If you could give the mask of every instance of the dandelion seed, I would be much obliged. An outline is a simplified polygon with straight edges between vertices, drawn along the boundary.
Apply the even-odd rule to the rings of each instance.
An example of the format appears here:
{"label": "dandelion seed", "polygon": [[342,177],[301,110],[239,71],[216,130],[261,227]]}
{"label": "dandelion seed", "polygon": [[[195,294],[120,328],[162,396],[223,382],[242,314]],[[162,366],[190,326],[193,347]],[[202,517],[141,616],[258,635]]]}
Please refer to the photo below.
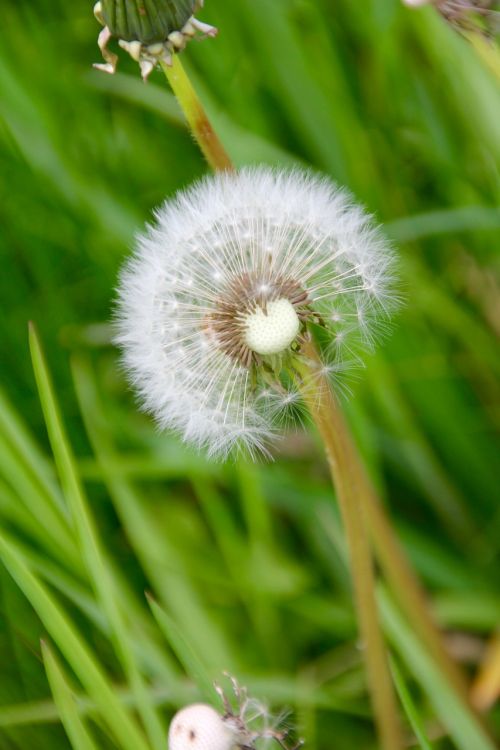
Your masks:
{"label": "dandelion seed", "polygon": [[122,346],[124,363],[146,409],[154,415],[161,427],[175,429],[184,440],[218,457],[224,457],[234,448],[243,448],[252,453],[263,451],[282,423],[287,408],[297,413],[300,398],[292,376],[310,327],[315,325],[323,340],[324,366],[338,378],[347,352],[349,361],[356,358],[361,344],[369,346],[381,321],[385,322],[394,303],[392,253],[378,228],[349,195],[328,180],[304,171],[281,171],[260,167],[207,177],[161,206],[156,213],[156,223],[138,238],[136,255],[125,265],[118,291],[117,342]]}

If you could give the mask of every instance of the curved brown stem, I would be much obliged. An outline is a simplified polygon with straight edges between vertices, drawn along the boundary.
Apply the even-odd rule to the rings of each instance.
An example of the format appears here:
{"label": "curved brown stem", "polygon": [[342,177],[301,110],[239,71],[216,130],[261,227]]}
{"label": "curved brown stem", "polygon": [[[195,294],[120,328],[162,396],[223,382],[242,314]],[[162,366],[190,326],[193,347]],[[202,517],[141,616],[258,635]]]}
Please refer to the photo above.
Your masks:
{"label": "curved brown stem", "polygon": [[[375,596],[375,574],[368,529],[369,521],[364,495],[363,477],[355,448],[326,378],[321,375],[321,366],[313,343],[307,340],[301,348],[305,358],[299,366],[301,377],[299,385],[312,417],[322,438],[348,542],[351,572],[361,637],[363,642],[368,684],[371,695],[381,746],[385,750],[401,750],[403,742],[395,695],[390,672],[388,656],[380,626],[377,604]],[[310,362],[310,366],[304,365],[304,361]]]}

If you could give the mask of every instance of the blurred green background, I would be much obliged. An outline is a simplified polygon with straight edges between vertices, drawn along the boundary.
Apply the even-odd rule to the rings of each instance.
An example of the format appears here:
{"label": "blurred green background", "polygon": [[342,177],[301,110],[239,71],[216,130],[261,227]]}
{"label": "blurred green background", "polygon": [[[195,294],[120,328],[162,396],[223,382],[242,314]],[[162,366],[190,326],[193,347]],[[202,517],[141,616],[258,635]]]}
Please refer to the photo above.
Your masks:
{"label": "blurred green background", "polygon": [[[91,1],[21,0],[3,3],[0,57],[0,262],[1,324],[0,511],[5,567],[0,572],[0,748],[161,750],[170,714],[226,669],[277,710],[287,706],[309,748],[376,748],[356,634],[342,532],[323,457],[313,437],[298,432],[282,442],[275,463],[213,465],[186,450],[138,412],[118,366],[109,325],[117,270],[154,205],[207,170],[159,71],[144,86],[134,63],[123,54],[115,78],[91,69],[100,58]],[[499,86],[468,45],[429,8],[413,12],[395,0],[209,0],[199,18],[220,27],[219,38],[191,44],[182,57],[235,163],[308,164],[347,185],[385,225],[400,253],[404,305],[392,332],[354,380],[345,407],[359,443],[411,559],[431,592],[433,609],[448,634],[448,645],[473,679],[500,617],[498,472],[500,287],[498,277],[500,114]],[[434,748],[445,750],[461,744],[442,736],[440,710],[426,682],[412,668],[415,652],[402,622],[388,632],[408,696]],[[71,442],[76,458],[74,465],[59,456],[60,484],[56,474],[29,355],[27,321],[37,325],[70,439],[52,438],[58,454]],[[59,708],[54,705],[41,654],[40,637],[46,639],[46,664]],[[500,737],[499,709],[488,718],[491,734]],[[58,719],[58,709],[74,732],[70,742]],[[161,608],[149,607],[143,591],[150,590]],[[74,486],[79,474],[87,499]],[[70,499],[80,497],[81,518]],[[89,544],[76,543],[83,528]],[[98,536],[103,554],[94,552]]]}

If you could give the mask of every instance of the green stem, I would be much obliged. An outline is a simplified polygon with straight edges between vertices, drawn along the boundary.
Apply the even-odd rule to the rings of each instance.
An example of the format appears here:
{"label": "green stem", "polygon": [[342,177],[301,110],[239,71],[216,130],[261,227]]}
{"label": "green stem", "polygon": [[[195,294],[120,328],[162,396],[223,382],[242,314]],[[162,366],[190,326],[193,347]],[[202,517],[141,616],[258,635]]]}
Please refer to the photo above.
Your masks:
{"label": "green stem", "polygon": [[196,93],[180,61],[180,56],[175,54],[172,60],[172,66],[161,61],[161,66],[182,109],[190,129],[209,165],[215,170],[229,171],[234,169],[232,162],[216,134]]}
{"label": "green stem", "polygon": [[[464,702],[471,705],[465,680],[461,671],[448,654],[443,644],[442,637],[430,613],[426,595],[418,577],[412,568],[400,543],[395,534],[384,507],[367,474],[339,407],[330,394],[321,405],[321,416],[329,440],[337,440],[343,442],[346,456],[346,464],[344,468],[348,481],[355,482],[358,495],[357,502],[362,502],[370,534],[378,561],[384,573],[415,631],[451,685]],[[303,348],[303,352],[317,369],[321,366],[314,346],[308,342]],[[322,391],[330,393],[329,385],[326,379],[316,375],[317,382]]]}
{"label": "green stem", "polygon": [[308,341],[302,349],[310,365],[299,364],[301,378],[299,385],[323,441],[332,478],[336,491],[349,549],[351,572],[360,630],[363,643],[368,683],[381,745],[384,750],[401,750],[403,743],[395,696],[390,671],[387,652],[380,626],[375,593],[375,575],[370,545],[366,507],[363,501],[362,484],[356,451],[343,418],[326,379],[320,375],[320,364],[314,345]]}

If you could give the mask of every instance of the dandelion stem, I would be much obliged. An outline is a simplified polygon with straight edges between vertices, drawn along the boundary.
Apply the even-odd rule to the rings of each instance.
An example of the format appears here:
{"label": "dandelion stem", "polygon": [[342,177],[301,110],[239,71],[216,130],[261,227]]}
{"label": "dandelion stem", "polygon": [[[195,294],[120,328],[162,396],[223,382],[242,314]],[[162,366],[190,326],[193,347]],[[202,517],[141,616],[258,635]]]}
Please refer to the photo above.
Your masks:
{"label": "dandelion stem", "polygon": [[193,135],[208,163],[215,170],[234,170],[231,160],[215,132],[182,64],[179,55],[173,55],[171,66],[161,61],[161,66],[180,105]]}
{"label": "dandelion stem", "polygon": [[319,374],[320,363],[314,345],[308,342],[302,349],[311,365],[299,365],[302,378],[300,386],[305,400],[322,438],[333,482],[335,486],[348,543],[354,591],[361,635],[363,643],[368,682],[377,726],[383,750],[401,750],[403,744],[396,700],[390,673],[388,656],[380,626],[375,593],[375,575],[368,530],[368,518],[364,494],[364,476],[357,454],[341,412],[333,396],[327,380]]}
{"label": "dandelion stem", "polygon": [[[448,681],[465,704],[470,705],[467,686],[461,671],[445,650],[440,632],[430,612],[426,595],[421,582],[411,566],[401,545],[395,534],[390,521],[375,489],[367,474],[340,409],[332,395],[326,379],[320,384],[320,376],[316,373],[317,386],[323,394],[321,405],[317,405],[312,413],[327,447],[327,454],[337,442],[342,445],[344,464],[339,463],[335,474],[328,455],[335,485],[350,484],[357,503],[362,503],[368,529],[379,564],[414,629]],[[313,343],[307,343],[302,350],[316,368],[321,365]],[[343,476],[337,478],[340,472]]]}

